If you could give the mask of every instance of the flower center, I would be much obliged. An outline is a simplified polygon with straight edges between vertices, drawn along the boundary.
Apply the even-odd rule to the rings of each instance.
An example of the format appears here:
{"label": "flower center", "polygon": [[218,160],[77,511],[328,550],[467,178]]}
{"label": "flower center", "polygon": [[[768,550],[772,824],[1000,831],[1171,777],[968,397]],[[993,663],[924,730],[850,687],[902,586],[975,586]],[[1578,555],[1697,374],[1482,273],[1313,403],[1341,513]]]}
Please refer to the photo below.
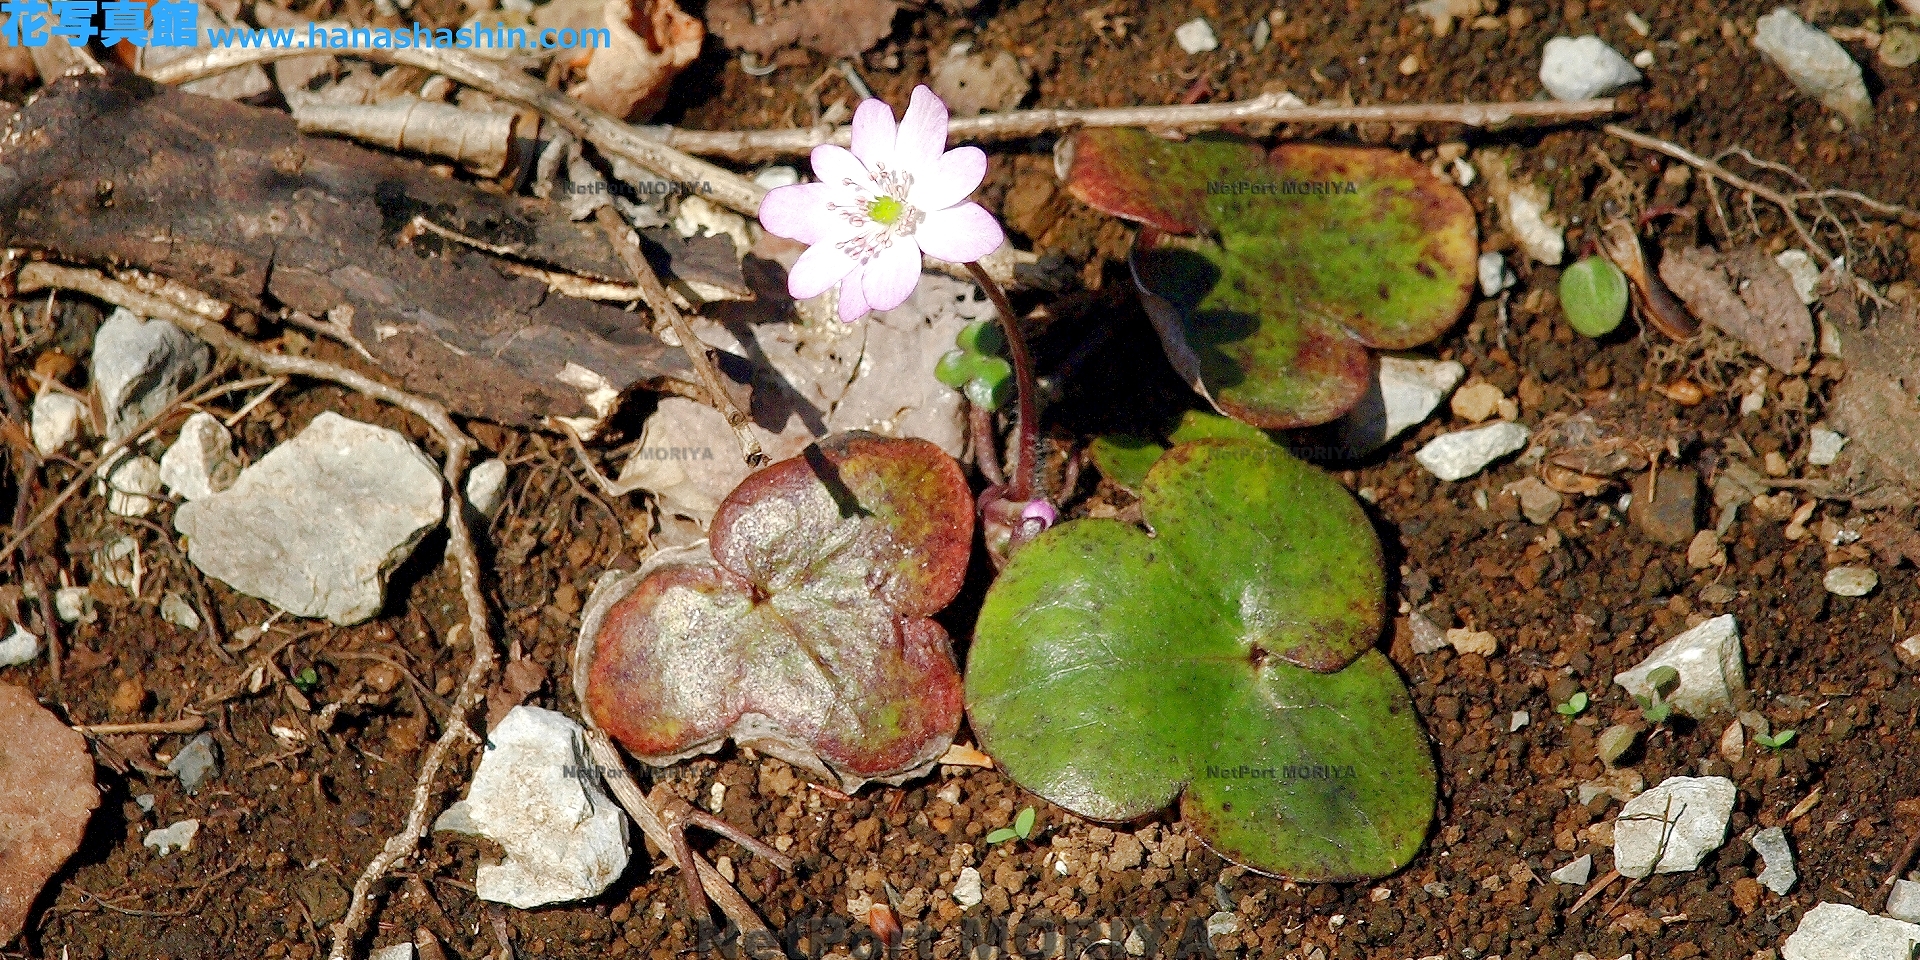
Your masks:
{"label": "flower center", "polygon": [[867,212],[870,219],[884,225],[893,225],[905,211],[906,205],[899,200],[889,196],[882,196],[873,200],[868,206]]}

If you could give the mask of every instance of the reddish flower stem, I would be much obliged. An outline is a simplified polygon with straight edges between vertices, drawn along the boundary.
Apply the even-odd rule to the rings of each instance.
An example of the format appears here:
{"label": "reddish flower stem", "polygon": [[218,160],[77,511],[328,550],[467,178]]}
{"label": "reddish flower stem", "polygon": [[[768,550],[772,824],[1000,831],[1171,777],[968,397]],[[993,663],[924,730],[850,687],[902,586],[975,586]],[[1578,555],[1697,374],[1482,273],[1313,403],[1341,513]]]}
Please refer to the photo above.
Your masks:
{"label": "reddish flower stem", "polygon": [[1008,464],[1009,499],[1015,502],[1035,500],[1035,490],[1041,486],[1038,477],[1038,451],[1036,397],[1037,391],[1031,356],[1015,315],[1002,289],[976,261],[964,264],[996,307],[1005,333],[1016,381],[1017,403],[1017,460]]}

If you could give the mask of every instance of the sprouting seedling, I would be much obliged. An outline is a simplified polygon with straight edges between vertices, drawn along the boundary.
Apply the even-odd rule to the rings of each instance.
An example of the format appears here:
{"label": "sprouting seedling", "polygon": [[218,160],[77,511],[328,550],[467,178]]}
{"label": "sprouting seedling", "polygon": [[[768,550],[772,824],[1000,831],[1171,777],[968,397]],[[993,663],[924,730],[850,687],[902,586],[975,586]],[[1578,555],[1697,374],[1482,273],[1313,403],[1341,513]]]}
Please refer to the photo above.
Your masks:
{"label": "sprouting seedling", "polygon": [[1756,742],[1770,750],[1777,751],[1783,749],[1796,737],[1797,733],[1796,729],[1789,729],[1770,734],[1756,733],[1754,738]]}
{"label": "sprouting seedling", "polygon": [[1584,712],[1589,704],[1589,695],[1583,691],[1577,691],[1565,702],[1555,706],[1555,712],[1567,717],[1575,717]]}
{"label": "sprouting seedling", "polygon": [[986,843],[997,845],[1017,838],[1023,840],[1029,839],[1036,820],[1036,813],[1033,807],[1026,807],[1018,813],[1012,826],[997,829],[989,833],[985,839]]}
{"label": "sprouting seedling", "polygon": [[1591,256],[1577,262],[1563,273],[1560,282],[1560,299],[1570,325],[1578,332],[1589,337],[1602,337],[1617,328],[1624,318],[1629,300],[1627,279],[1620,268],[1604,257]]}
{"label": "sprouting seedling", "polygon": [[979,321],[965,326],[956,337],[956,349],[949,351],[940,358],[935,367],[936,378],[953,389],[962,391],[970,402],[988,410],[998,410],[1012,394],[1014,386],[1013,367],[1000,355],[1005,346],[1004,333],[991,321]]}
{"label": "sprouting seedling", "polygon": [[1672,706],[1666,699],[1679,684],[1679,673],[1674,667],[1663,665],[1648,672],[1647,679],[1651,687],[1651,695],[1647,697],[1635,696],[1635,701],[1640,705],[1643,716],[1650,722],[1657,724],[1665,722],[1672,714]]}
{"label": "sprouting seedling", "polygon": [[319,686],[320,680],[315,668],[309,666],[302,669],[290,678],[293,685],[303,693],[310,693]]}

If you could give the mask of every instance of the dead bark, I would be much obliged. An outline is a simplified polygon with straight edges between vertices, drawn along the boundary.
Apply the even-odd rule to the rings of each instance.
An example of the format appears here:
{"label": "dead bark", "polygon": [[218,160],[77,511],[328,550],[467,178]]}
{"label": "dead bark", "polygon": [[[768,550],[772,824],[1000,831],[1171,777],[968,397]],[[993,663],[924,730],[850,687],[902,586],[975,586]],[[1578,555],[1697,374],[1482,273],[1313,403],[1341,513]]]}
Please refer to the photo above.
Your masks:
{"label": "dead bark", "polygon": [[[195,96],[119,72],[57,80],[12,120],[0,148],[0,244],[43,251],[63,260],[150,272],[268,318],[289,311],[344,321],[380,368],[404,387],[436,398],[462,414],[526,427],[559,416],[590,432],[630,396],[667,378],[692,381],[685,357],[653,336],[646,317],[614,306],[553,295],[544,282],[506,270],[499,255],[599,280],[626,280],[626,269],[592,226],[570,222],[562,205],[531,198],[497,196],[346,142],[301,134],[286,114]],[[743,290],[739,275],[687,269],[683,255],[660,265],[685,277]],[[417,217],[486,245],[486,252],[418,228]]]}

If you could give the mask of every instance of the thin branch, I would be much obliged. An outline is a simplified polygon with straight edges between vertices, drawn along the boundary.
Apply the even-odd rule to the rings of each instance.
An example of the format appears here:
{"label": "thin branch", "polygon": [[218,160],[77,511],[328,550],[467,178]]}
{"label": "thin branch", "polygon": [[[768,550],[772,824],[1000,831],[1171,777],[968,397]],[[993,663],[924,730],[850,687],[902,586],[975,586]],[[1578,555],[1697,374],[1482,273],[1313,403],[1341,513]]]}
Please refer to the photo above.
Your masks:
{"label": "thin branch", "polygon": [[178,720],[155,722],[84,725],[76,725],[72,729],[86,736],[106,736],[140,734],[152,734],[159,735],[196,733],[205,728],[205,718],[200,716],[190,716]]}
{"label": "thin branch", "polygon": [[[663,143],[660,138],[552,90],[524,74],[459,51],[419,47],[395,49],[353,47],[329,50],[331,54],[352,56],[376,62],[410,66],[438,73],[458,82],[540,112],[561,127],[607,152],[625,158],[670,180],[700,184],[703,198],[749,216],[755,216],[766,190],[749,179],[712,163],[689,156]],[[149,77],[159,83],[180,84],[253,65],[312,54],[310,50],[295,48],[214,48],[202,55],[178,59],[150,72]]]}
{"label": "thin branch", "polygon": [[1734,187],[1767,200],[1779,207],[1808,248],[1809,252],[1819,260],[1823,268],[1831,265],[1835,258],[1814,237],[1798,216],[1793,198],[1774,189],[1734,174],[1718,163],[1693,153],[1673,143],[1643,134],[1615,124],[1607,124],[1602,128],[1606,133],[1641,147],[1659,152],[1679,160],[1711,176],[1724,180]]}
{"label": "thin branch", "polygon": [[[1419,123],[1493,127],[1520,120],[1560,123],[1583,121],[1620,112],[1612,98],[1565,103],[1555,102],[1424,104],[1357,106],[1293,106],[1274,93],[1227,103],[1092,109],[1035,109],[952,119],[947,132],[954,142],[990,142],[1020,139],[1074,129],[1133,127],[1188,133],[1245,123]],[[821,127],[805,129],[754,131],[694,131],[667,127],[641,128],[659,132],[666,145],[688,153],[746,160],[802,155],[821,144],[849,145],[851,127]]]}
{"label": "thin branch", "polygon": [[389,838],[355,883],[346,915],[333,925],[330,960],[347,960],[369,922],[371,890],[395,864],[412,855],[427,832],[435,794],[435,781],[449,751],[460,741],[479,741],[464,719],[479,705],[495,656],[480,579],[480,566],[465,519],[462,482],[473,441],[458,428],[442,406],[339,366],[316,359],[269,353],[204,316],[93,271],[32,262],[21,269],[17,282],[22,291],[56,286],[83,292],[150,317],[164,318],[222,350],[274,375],[294,375],[332,382],[410,412],[430,425],[446,449],[442,477],[448,488],[448,553],[455,561],[467,622],[462,625],[470,631],[474,657],[456,693],[452,712],[440,738],[430,747],[417,775],[411,808],[403,831]]}
{"label": "thin branch", "polygon": [[602,204],[594,213],[615,251],[634,276],[641,296],[655,316],[668,321],[716,408],[721,412],[736,435],[748,466],[758,466],[768,462],[752,432],[750,417],[738,407],[726,390],[705,343],[695,336],[689,323],[673,303],[651,266],[631,238],[632,230],[611,204]]}

